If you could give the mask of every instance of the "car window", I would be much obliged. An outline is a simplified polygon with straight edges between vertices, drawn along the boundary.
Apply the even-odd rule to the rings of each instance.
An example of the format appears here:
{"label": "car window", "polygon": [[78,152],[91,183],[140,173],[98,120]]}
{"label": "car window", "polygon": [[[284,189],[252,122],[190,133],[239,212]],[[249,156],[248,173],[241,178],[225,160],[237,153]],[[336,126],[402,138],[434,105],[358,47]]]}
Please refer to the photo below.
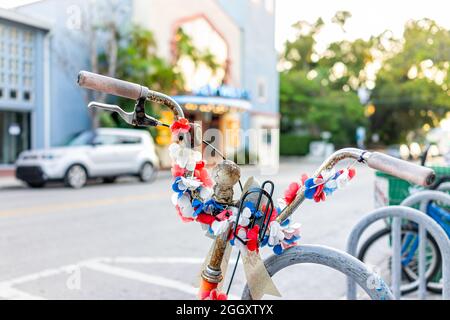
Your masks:
{"label": "car window", "polygon": [[142,140],[140,137],[132,136],[120,136],[118,139],[120,144],[139,144],[143,141]]}
{"label": "car window", "polygon": [[118,144],[119,142],[119,137],[114,135],[102,134],[97,134],[93,140],[93,143],[97,145],[111,145]]}
{"label": "car window", "polygon": [[93,140],[95,135],[93,131],[86,131],[77,135],[71,140],[66,144],[69,146],[80,146],[87,145],[91,144]]}

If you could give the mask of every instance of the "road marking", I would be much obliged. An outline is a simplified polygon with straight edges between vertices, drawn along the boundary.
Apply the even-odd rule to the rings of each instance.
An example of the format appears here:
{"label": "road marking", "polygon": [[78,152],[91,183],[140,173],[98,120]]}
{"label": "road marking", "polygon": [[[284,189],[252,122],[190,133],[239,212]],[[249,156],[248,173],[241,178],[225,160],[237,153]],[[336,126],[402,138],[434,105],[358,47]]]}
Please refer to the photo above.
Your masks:
{"label": "road marking", "polygon": [[[40,279],[57,275],[62,273],[66,273],[70,274],[74,269],[84,267],[96,271],[128,279],[177,290],[197,297],[198,289],[191,285],[165,277],[158,276],[140,272],[120,267],[109,265],[110,263],[149,264],[196,264],[201,265],[205,259],[192,257],[115,257],[111,258],[107,257],[99,257],[93,259],[85,260],[78,263],[55,268],[46,269],[38,272],[23,276],[0,282],[0,298],[9,299],[29,300],[44,299],[45,298],[29,294],[20,290],[13,288],[13,286],[29,282],[36,281]],[[230,294],[228,299],[237,300],[241,299],[237,296]],[[229,262],[233,263],[233,260]]]}
{"label": "road marking", "polygon": [[83,264],[83,266],[93,270],[102,272],[128,279],[135,280],[149,284],[160,286],[177,290],[188,294],[197,295],[198,290],[192,286],[186,284],[179,281],[163,277],[148,274],[127,269],[109,265],[94,261],[87,263]]}
{"label": "road marking", "polygon": [[68,202],[63,203],[46,205],[26,207],[12,209],[2,210],[0,212],[0,216],[8,216],[20,214],[27,214],[46,213],[58,211],[68,210],[89,208],[101,206],[109,206],[113,205],[126,203],[134,201],[151,200],[159,199],[166,194],[164,191],[159,193],[148,193],[137,195],[132,195],[120,197],[109,198],[86,201]]}
{"label": "road marking", "polygon": [[45,298],[29,294],[20,290],[10,287],[4,286],[6,287],[0,286],[0,297],[4,299],[11,300],[45,300]]}

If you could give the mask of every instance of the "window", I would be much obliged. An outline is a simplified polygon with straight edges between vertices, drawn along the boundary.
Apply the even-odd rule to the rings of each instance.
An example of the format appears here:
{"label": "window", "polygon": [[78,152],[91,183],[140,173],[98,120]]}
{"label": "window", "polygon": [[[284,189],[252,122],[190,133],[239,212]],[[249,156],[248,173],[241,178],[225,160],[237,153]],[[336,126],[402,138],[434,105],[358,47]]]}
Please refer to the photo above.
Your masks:
{"label": "window", "polygon": [[112,135],[100,134],[96,136],[93,141],[93,144],[98,145],[111,145],[118,144],[120,138],[114,135]]}
{"label": "window", "polygon": [[119,137],[119,143],[122,144],[140,144],[142,140],[140,137],[128,136],[123,136]]}
{"label": "window", "polygon": [[36,70],[34,65],[35,45],[36,36],[33,30],[23,27],[14,27],[0,23],[0,83],[3,90],[2,98],[13,99],[19,102],[29,103],[33,100],[34,78]]}
{"label": "window", "polygon": [[31,99],[31,93],[29,91],[25,91],[23,94],[23,100],[28,101],[32,100]]}
{"label": "window", "polygon": [[265,103],[267,100],[267,82],[266,78],[262,77],[259,77],[257,81],[257,98],[258,102]]}

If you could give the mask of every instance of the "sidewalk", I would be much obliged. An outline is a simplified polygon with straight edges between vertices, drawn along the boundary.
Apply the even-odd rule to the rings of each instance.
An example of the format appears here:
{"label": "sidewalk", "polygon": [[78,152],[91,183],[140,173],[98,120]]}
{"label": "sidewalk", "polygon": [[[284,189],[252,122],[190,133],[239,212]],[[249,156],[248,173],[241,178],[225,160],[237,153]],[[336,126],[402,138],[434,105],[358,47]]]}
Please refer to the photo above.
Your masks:
{"label": "sidewalk", "polygon": [[0,190],[3,189],[14,187],[18,187],[22,185],[20,181],[18,180],[13,176],[0,176]]}

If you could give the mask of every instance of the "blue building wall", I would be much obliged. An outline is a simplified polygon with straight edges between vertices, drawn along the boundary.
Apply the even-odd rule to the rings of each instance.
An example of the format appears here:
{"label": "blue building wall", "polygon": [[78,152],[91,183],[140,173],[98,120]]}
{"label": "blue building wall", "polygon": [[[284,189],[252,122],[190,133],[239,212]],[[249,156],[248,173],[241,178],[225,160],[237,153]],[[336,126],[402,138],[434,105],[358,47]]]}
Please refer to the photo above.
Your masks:
{"label": "blue building wall", "polygon": [[[270,12],[266,7],[266,0],[217,0],[223,8],[242,29],[242,72],[243,86],[252,92],[252,103],[255,110],[270,113],[278,114],[279,108],[278,98],[279,92],[279,87],[278,74],[276,69],[277,61],[277,53],[275,47],[275,12],[274,8]],[[267,98],[264,102],[260,101],[257,97],[259,78],[266,82]],[[273,4],[273,1],[267,2]]]}
{"label": "blue building wall", "polygon": [[[0,20],[0,110],[6,118],[6,111],[10,115],[12,113],[29,114],[29,122],[19,124],[21,131],[20,136],[24,135],[30,137],[28,147],[35,147],[39,148],[44,146],[44,137],[42,128],[44,121],[44,99],[43,70],[44,38],[48,31],[39,27],[31,26],[3,16]],[[11,143],[16,138],[10,138],[6,127],[3,136],[0,147],[5,148],[4,151],[9,154],[7,162],[11,161],[10,156],[22,150],[20,149],[12,148]],[[13,123],[5,119],[7,127]],[[0,165],[4,163],[5,159],[1,158]]]}
{"label": "blue building wall", "polygon": [[[51,23],[50,44],[50,77],[51,127],[50,131],[51,145],[58,145],[66,141],[71,135],[90,127],[90,121],[86,106],[86,92],[76,85],[76,74],[81,69],[89,69],[88,39],[83,29],[70,28],[79,13],[81,19],[80,24],[85,26],[90,4],[90,0],[45,0],[17,8],[17,11]],[[278,75],[276,70],[277,56],[274,44],[274,12],[269,12],[265,6],[265,0],[209,0],[217,1],[226,13],[238,24],[242,31],[241,60],[241,70],[242,88],[249,90],[252,94],[252,103],[254,111],[278,115]],[[267,98],[263,101],[257,98],[258,86],[261,81],[265,83],[265,87]],[[242,126],[249,129],[251,114],[244,114]],[[123,4],[131,6],[132,0],[122,0]]]}
{"label": "blue building wall", "polygon": [[[75,2],[68,0],[47,0],[20,7],[15,10],[22,13],[51,23],[50,40],[50,104],[51,108],[50,119],[51,123],[50,130],[50,142],[51,146],[61,145],[70,137],[80,131],[90,128],[90,120],[86,105],[85,92],[78,87],[76,83],[78,70],[88,68],[88,55],[84,30],[70,29],[68,21],[74,13],[69,10]],[[81,8],[89,3],[85,0],[76,1]]]}

